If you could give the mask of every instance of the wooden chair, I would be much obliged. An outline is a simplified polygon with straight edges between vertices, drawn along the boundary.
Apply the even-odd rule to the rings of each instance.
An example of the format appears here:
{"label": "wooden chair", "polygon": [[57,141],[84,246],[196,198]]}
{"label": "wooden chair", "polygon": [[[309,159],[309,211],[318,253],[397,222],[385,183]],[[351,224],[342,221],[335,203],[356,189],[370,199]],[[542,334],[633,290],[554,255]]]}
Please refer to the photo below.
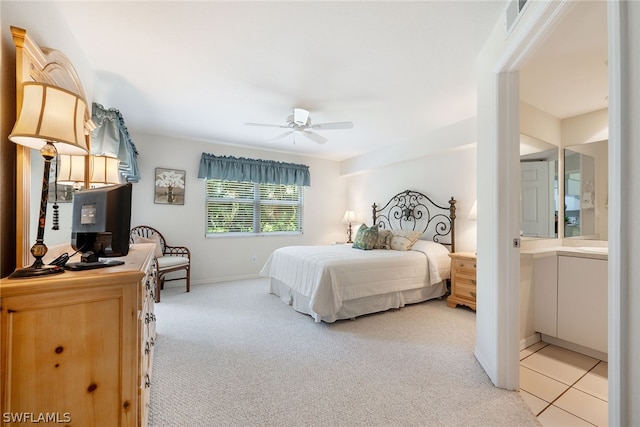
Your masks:
{"label": "wooden chair", "polygon": [[[159,231],[152,227],[144,225],[140,225],[131,229],[130,238],[130,243],[153,243],[157,244],[155,261],[158,274],[156,284],[155,301],[160,303],[160,292],[164,285],[164,281],[179,280],[186,279],[186,292],[190,292],[190,252],[188,248],[183,246],[172,246],[167,244],[165,239]],[[167,273],[185,270],[185,277],[166,278]]]}

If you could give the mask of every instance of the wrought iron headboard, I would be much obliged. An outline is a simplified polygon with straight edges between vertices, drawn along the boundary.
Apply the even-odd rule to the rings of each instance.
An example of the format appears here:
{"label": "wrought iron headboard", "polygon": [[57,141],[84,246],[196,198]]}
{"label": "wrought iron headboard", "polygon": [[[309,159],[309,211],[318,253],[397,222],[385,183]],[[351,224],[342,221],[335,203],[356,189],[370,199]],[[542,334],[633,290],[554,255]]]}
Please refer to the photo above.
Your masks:
{"label": "wrought iron headboard", "polygon": [[449,207],[441,206],[435,203],[427,196],[417,191],[406,190],[392,197],[385,206],[379,209],[375,202],[372,206],[373,224],[377,224],[380,228],[393,230],[398,229],[418,231],[435,242],[448,246],[451,252],[455,252],[455,235],[456,201],[453,197],[448,201]]}

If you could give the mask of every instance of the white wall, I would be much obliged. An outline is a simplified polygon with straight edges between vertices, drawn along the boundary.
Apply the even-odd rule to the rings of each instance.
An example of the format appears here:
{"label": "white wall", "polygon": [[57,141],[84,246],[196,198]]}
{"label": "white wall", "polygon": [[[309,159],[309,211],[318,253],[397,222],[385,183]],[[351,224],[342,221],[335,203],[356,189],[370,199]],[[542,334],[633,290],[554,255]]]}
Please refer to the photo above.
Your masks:
{"label": "white wall", "polygon": [[[339,176],[339,166],[337,162],[268,151],[262,151],[220,144],[132,133],[132,138],[140,154],[138,158],[141,180],[133,186],[132,225],[150,225],[162,232],[169,244],[188,246],[192,256],[192,280],[193,284],[253,276],[257,275],[266,260],[273,250],[281,246],[325,244],[346,239],[346,230],[341,220],[345,210],[346,190],[346,179]],[[304,211],[303,234],[298,236],[266,236],[205,238],[205,181],[197,178],[200,157],[203,152],[212,154],[265,159],[310,165],[311,186],[304,189]],[[154,179],[156,167],[186,170],[185,205],[154,204]],[[127,111],[121,110],[125,120]],[[258,259],[252,263],[253,255]]]}
{"label": "white wall", "polygon": [[375,201],[381,208],[394,195],[405,190],[417,190],[430,197],[436,204],[449,207],[448,201],[452,196],[457,200],[456,239],[456,251],[476,251],[476,222],[467,218],[476,196],[476,152],[475,145],[456,149],[452,149],[426,156],[378,168],[348,177],[347,206],[356,212],[358,218],[370,225],[372,221],[371,206]]}
{"label": "white wall", "polygon": [[[94,71],[86,57],[85,52],[81,50],[69,28],[67,23],[60,15],[56,2],[44,1],[3,1],[1,21],[2,41],[5,46],[13,46],[13,42],[11,37],[10,26],[18,27],[26,30],[28,35],[42,48],[46,47],[61,51],[70,59],[83,85],[87,99],[87,105],[91,106],[94,80]],[[15,48],[11,49],[15,56]],[[14,79],[15,75],[10,77]]]}

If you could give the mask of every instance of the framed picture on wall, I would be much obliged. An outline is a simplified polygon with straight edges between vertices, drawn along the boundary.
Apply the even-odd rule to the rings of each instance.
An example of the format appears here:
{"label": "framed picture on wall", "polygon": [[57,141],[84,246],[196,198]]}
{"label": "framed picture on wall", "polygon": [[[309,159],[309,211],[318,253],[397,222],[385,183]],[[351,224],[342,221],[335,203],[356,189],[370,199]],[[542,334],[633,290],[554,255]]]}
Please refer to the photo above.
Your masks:
{"label": "framed picture on wall", "polygon": [[155,180],[154,203],[159,204],[184,205],[185,183],[186,172],[183,170],[179,170],[159,167],[155,169]]}

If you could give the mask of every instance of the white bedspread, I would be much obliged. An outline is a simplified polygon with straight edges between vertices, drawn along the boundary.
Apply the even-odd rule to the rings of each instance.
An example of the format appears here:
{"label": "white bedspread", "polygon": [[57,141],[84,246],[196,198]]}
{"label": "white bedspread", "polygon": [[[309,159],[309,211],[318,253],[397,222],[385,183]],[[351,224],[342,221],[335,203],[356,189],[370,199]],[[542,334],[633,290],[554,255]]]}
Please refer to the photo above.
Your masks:
{"label": "white bedspread", "polygon": [[449,277],[449,263],[448,250],[440,244],[420,240],[411,251],[379,250],[366,251],[353,248],[349,245],[309,246],[294,246],[277,249],[269,258],[261,271],[261,275],[275,278],[310,300],[310,310],[320,317],[337,312],[344,301],[375,295],[404,291],[438,283]]}

